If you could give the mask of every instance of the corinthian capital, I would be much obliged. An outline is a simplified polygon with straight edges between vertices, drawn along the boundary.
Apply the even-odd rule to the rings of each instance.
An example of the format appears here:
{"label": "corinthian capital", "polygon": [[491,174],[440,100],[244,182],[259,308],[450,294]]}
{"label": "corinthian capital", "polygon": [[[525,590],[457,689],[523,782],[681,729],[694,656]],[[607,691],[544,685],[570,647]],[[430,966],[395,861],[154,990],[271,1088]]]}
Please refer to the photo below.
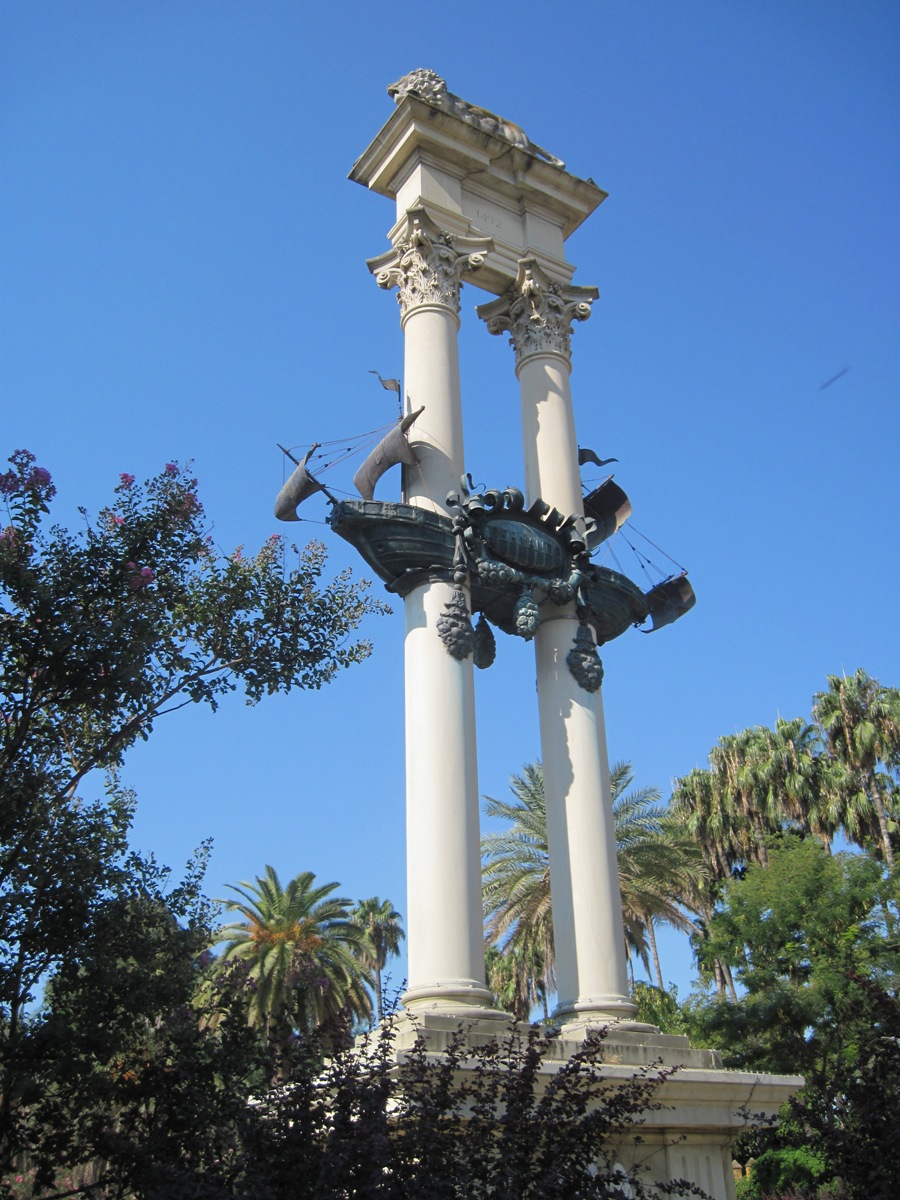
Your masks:
{"label": "corinthian capital", "polygon": [[598,297],[598,289],[590,287],[567,286],[551,280],[534,258],[519,259],[516,281],[496,300],[476,309],[492,334],[511,333],[510,344],[515,348],[517,367],[533,355],[551,353],[571,361],[571,329],[573,320],[584,321],[590,316],[592,301]]}
{"label": "corinthian capital", "polygon": [[380,287],[389,289],[397,286],[402,320],[414,309],[424,306],[440,306],[458,315],[461,278],[465,273],[477,270],[484,262],[485,255],[493,246],[492,238],[457,236],[442,230],[422,207],[406,212],[406,227],[390,251],[366,262]]}

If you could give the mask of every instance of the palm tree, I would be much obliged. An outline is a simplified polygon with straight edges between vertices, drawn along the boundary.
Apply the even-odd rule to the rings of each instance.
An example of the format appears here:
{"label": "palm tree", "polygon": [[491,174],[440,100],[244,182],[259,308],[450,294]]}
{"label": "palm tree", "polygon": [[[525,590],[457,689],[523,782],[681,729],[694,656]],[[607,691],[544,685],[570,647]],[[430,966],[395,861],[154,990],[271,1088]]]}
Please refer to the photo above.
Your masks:
{"label": "palm tree", "polygon": [[485,943],[485,965],[487,985],[494,994],[498,1006],[510,1012],[517,1021],[527,1022],[532,1011],[539,1003],[542,1007],[545,1021],[549,1016],[546,988],[543,981],[544,966],[540,956],[533,950],[527,954],[520,949],[512,948],[501,950],[495,945]]}
{"label": "palm tree", "polygon": [[331,895],[339,884],[316,885],[313,872],[302,872],[283,887],[274,869],[267,865],[264,877],[229,888],[242,899],[224,901],[228,910],[242,914],[244,920],[221,927],[217,940],[224,944],[223,967],[230,962],[246,963],[251,989],[247,1021],[284,1043],[298,1029],[312,1030],[347,1013],[352,1018],[368,1018],[372,1008],[364,985],[370,981],[363,965],[364,955],[372,953],[367,934],[350,919],[349,900]]}
{"label": "palm tree", "polygon": [[896,821],[879,774],[879,764],[888,764],[897,754],[900,743],[900,690],[884,687],[860,668],[853,676],[828,676],[828,689],[814,697],[814,717],[823,730],[829,752],[846,772],[843,788],[843,825],[848,835],[859,844],[874,842],[878,847],[888,868],[893,869],[894,856],[891,835],[896,828]]}
{"label": "palm tree", "polygon": [[818,730],[803,718],[785,719],[777,717],[774,730],[764,729],[760,778],[767,791],[767,805],[770,811],[780,813],[781,823],[789,821],[803,834],[810,834],[821,840],[828,850],[840,823],[840,811],[836,799],[833,770],[827,757],[822,754],[822,743]]}
{"label": "palm tree", "polygon": [[648,959],[651,955],[658,986],[665,989],[655,932],[656,924],[669,925],[688,934],[697,932],[696,924],[682,909],[706,878],[699,847],[680,828],[661,804],[661,794],[654,786],[628,791],[633,779],[631,764],[619,763],[612,768],[611,779],[620,885],[627,941],[649,969]]}
{"label": "palm tree", "polygon": [[[743,851],[738,848],[737,821],[730,795],[719,772],[697,768],[675,782],[670,807],[671,818],[698,847],[705,860],[706,878],[685,900],[686,906],[700,915],[696,935],[701,945],[708,938],[707,929],[723,884],[731,878],[735,865],[743,860]],[[733,1002],[738,1002],[730,967],[716,958],[711,964],[718,994],[724,999],[727,990]]]}
{"label": "palm tree", "polygon": [[[511,828],[482,837],[483,878],[487,942],[510,956],[519,974],[516,986],[520,996],[527,988],[525,977],[536,961],[542,963],[538,982],[547,993],[554,989],[554,956],[545,799],[541,763],[529,764],[509,782],[513,801],[485,797],[485,814],[507,821]],[[694,925],[678,905],[679,899],[699,884],[703,872],[699,855],[688,837],[673,825],[659,804],[659,792],[646,787],[626,794],[634,776],[630,764],[619,764],[612,767],[611,784],[627,948],[646,960],[647,948],[656,942],[651,928],[654,921],[693,931]],[[656,969],[661,978],[658,952],[654,952]]]}
{"label": "palm tree", "polygon": [[732,849],[744,860],[754,861],[765,867],[768,863],[767,836],[780,827],[779,814],[765,782],[766,758],[766,730],[759,725],[734,734],[721,736],[710,754],[711,769],[719,787],[723,789],[733,816],[731,833]]}
{"label": "palm tree", "polygon": [[367,933],[368,947],[363,953],[361,961],[367,969],[375,972],[374,990],[378,1023],[383,1019],[382,973],[389,955],[399,955],[399,943],[405,936],[401,923],[401,914],[394,910],[390,901],[374,897],[358,902],[351,912],[350,919]]}
{"label": "palm tree", "polygon": [[[487,942],[508,952],[521,971],[525,964],[541,962],[541,986],[548,993],[555,989],[553,938],[543,773],[541,763],[525,765],[521,775],[512,776],[509,784],[514,801],[484,797],[486,815],[506,821],[510,827],[502,832],[482,836],[483,886]],[[518,992],[527,991],[527,981],[519,979]]]}
{"label": "palm tree", "polygon": [[696,768],[686,776],[675,780],[670,810],[674,818],[704,851],[711,884],[723,882],[731,877],[734,864],[738,857],[736,851],[735,818],[730,796],[722,786],[720,777],[711,770]]}

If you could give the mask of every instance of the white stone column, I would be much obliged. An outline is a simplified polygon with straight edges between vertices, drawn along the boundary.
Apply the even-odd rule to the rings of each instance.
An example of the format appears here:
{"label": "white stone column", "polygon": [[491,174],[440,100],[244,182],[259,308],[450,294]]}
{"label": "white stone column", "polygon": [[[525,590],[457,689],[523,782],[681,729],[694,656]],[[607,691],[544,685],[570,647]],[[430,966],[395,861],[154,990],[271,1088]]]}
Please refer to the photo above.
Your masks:
{"label": "white stone column", "polygon": [[[406,596],[405,677],[407,809],[407,927],[409,978],[403,1001],[407,1009],[465,1016],[492,1016],[492,995],[485,985],[473,667],[471,655],[459,661],[446,650],[436,627],[456,587],[440,578],[417,587]],[[491,239],[454,237],[442,231],[422,208],[409,210],[394,231],[394,249],[368,263],[380,287],[398,287],[405,346],[405,409],[425,407],[409,438],[420,463],[405,470],[408,503],[446,514],[446,493],[458,489],[464,463],[457,335],[461,275],[480,266]]]}
{"label": "white stone column", "polygon": [[[589,692],[576,681],[566,662],[580,624],[574,603],[564,607],[543,606],[535,643],[558,996],[557,1016],[563,1019],[628,1019],[636,1010],[628,995],[627,966],[601,691]],[[527,502],[539,497],[565,514],[584,515],[570,385],[572,320],[586,320],[597,289],[568,286],[551,281],[533,258],[520,259],[517,280],[499,299],[478,309],[492,333],[510,332],[520,384]]]}

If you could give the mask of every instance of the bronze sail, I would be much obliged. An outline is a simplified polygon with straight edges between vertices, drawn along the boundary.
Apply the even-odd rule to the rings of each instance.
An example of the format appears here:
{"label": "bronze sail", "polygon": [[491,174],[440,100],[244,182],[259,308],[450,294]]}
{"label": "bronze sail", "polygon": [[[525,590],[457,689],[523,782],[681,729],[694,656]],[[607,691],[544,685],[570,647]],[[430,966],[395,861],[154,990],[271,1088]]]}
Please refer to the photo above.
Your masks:
{"label": "bronze sail", "polygon": [[277,519],[288,522],[301,520],[297,514],[297,508],[306,499],[317,492],[325,490],[323,485],[307,470],[307,464],[318,444],[316,444],[307,453],[302,463],[298,464],[279,492],[275,503],[274,512]]}
{"label": "bronze sail", "polygon": [[651,629],[642,632],[651,632],[672,623],[690,610],[696,602],[696,596],[685,572],[677,576],[663,581],[644,594],[649,607],[652,624]]}
{"label": "bronze sail", "polygon": [[396,464],[415,465],[418,461],[405,434],[425,408],[422,407],[399,420],[397,425],[385,436],[371,452],[355,474],[353,483],[364,500],[373,500],[375,484],[385,472]]}
{"label": "bronze sail", "polygon": [[595,529],[589,529],[587,539],[588,548],[592,550],[618,530],[628,519],[632,511],[631,504],[626,494],[613,480],[611,476],[583,498],[585,516],[595,521]]}

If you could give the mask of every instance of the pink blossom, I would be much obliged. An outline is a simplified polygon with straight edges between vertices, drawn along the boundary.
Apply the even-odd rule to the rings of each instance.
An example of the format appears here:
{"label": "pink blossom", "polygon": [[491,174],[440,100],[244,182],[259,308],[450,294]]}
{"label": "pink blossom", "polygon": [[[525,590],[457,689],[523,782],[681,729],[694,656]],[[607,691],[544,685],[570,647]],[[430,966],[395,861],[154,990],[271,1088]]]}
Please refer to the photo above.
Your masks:
{"label": "pink blossom", "polygon": [[171,508],[173,521],[186,522],[193,516],[202,511],[202,507],[196,495],[192,492],[187,492],[173,498]]}
{"label": "pink blossom", "polygon": [[136,563],[134,562],[129,562],[125,565],[128,569],[133,571],[136,570]]}
{"label": "pink blossom", "polygon": [[118,526],[124,524],[124,517],[119,515],[113,514],[113,519],[114,523]]}
{"label": "pink blossom", "polygon": [[0,476],[0,495],[13,495],[18,490],[19,482],[16,473],[10,470]]}
{"label": "pink blossom", "polygon": [[120,474],[120,482],[123,487],[128,488],[135,482],[135,475],[124,472]]}
{"label": "pink blossom", "polygon": [[35,467],[32,470],[28,480],[28,487],[47,487],[51,482],[51,475],[49,471],[42,467]]}
{"label": "pink blossom", "polygon": [[151,568],[144,566],[146,567],[141,568],[140,573],[141,578],[146,582],[151,582],[155,577],[154,573]]}
{"label": "pink blossom", "polygon": [[165,474],[172,476],[178,474],[178,468],[176,464],[172,462],[167,462],[165,465]]}
{"label": "pink blossom", "polygon": [[10,548],[15,545],[17,538],[17,529],[13,526],[9,526],[0,533],[0,545]]}

